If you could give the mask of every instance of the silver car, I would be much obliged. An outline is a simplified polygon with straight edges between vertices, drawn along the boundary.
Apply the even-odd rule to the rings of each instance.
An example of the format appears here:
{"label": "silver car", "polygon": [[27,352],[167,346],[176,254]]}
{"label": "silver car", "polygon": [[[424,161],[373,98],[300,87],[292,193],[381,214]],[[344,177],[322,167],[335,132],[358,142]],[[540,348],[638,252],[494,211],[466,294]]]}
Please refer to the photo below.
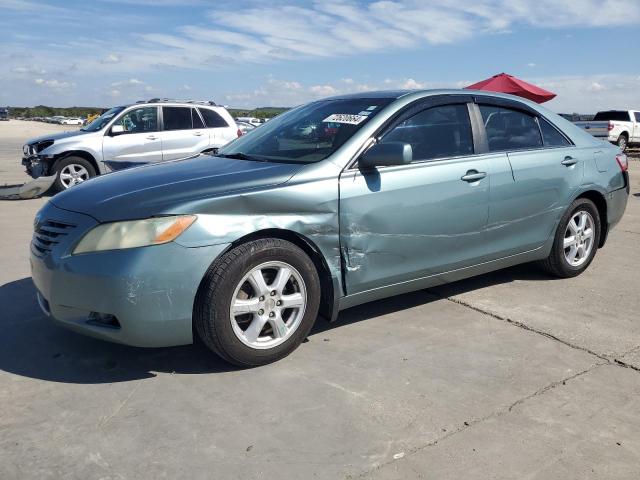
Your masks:
{"label": "silver car", "polygon": [[97,175],[138,165],[188,157],[201,153],[213,152],[242,134],[226,109],[211,102],[178,102],[155,100],[111,108],[87,126],[76,131],[55,133],[32,139],[24,145],[22,163],[33,178],[56,174],[54,190],[61,191]]}

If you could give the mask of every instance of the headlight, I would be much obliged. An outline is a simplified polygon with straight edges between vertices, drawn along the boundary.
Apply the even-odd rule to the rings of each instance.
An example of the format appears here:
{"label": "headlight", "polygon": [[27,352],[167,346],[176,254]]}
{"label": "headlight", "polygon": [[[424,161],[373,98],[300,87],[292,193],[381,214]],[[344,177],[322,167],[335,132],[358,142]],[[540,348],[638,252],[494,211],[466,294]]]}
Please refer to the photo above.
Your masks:
{"label": "headlight", "polygon": [[193,215],[186,215],[182,216],[172,216],[152,218],[142,220],[107,223],[96,226],[85,235],[74,249],[73,254],[156,245],[171,242],[186,230],[197,218]]}

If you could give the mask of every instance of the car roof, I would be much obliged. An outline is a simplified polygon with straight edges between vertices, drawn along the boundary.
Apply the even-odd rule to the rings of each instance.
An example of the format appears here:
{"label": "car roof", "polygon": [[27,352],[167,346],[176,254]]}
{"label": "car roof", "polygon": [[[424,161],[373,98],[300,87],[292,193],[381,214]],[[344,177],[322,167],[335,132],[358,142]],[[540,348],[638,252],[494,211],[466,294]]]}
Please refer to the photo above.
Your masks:
{"label": "car roof", "polygon": [[201,102],[183,101],[152,101],[146,102],[138,102],[122,105],[121,108],[128,108],[134,106],[156,105],[171,106],[178,106],[201,107],[219,109],[225,109],[225,107],[221,105],[211,104]]}
{"label": "car roof", "polygon": [[347,94],[327,98],[327,100],[355,99],[360,98],[385,98],[398,99],[410,95],[417,97],[423,97],[435,95],[461,95],[486,96],[509,99],[514,99],[526,103],[530,103],[527,99],[520,97],[503,93],[480,90],[460,89],[416,89],[408,90],[389,90],[371,91]]}

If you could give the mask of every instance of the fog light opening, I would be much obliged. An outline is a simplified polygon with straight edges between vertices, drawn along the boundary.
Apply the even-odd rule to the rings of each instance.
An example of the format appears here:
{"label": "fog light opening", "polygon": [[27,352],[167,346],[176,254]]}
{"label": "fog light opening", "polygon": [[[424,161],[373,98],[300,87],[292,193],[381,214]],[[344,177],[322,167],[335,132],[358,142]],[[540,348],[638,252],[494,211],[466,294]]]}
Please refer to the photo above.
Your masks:
{"label": "fog light opening", "polygon": [[122,328],[118,320],[114,315],[97,312],[91,312],[88,317],[87,323],[95,326],[118,329]]}

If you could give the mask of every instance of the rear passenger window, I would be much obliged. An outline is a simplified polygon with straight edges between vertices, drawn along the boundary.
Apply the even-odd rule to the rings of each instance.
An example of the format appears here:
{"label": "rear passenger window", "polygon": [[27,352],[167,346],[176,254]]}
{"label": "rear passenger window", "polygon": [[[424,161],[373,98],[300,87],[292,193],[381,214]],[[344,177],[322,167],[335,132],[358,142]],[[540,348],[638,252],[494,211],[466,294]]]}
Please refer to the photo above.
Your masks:
{"label": "rear passenger window", "polygon": [[539,123],[543,138],[544,146],[547,147],[560,147],[571,146],[571,143],[567,140],[565,136],[560,133],[556,128],[543,118],[539,118]]}
{"label": "rear passenger window", "polygon": [[464,103],[459,105],[448,105],[433,107],[418,113],[398,125],[382,138],[382,142],[403,142],[411,144],[413,151],[413,157],[416,161],[473,154],[473,141],[471,127],[467,107]]}
{"label": "rear passenger window", "polygon": [[219,114],[212,110],[204,108],[199,109],[199,110],[203,117],[206,124],[207,128],[215,128],[228,127],[228,124]]}
{"label": "rear passenger window", "polygon": [[489,149],[491,151],[503,151],[542,148],[542,141],[540,129],[534,117],[528,114],[519,111],[501,107],[484,105],[479,105],[480,110],[486,130]]}
{"label": "rear passenger window", "polygon": [[204,124],[198,113],[197,109],[193,108],[191,109],[192,121],[192,125],[194,129],[205,128]]}
{"label": "rear passenger window", "polygon": [[635,120],[636,122],[640,122],[640,112],[635,112],[634,115],[635,116]]}
{"label": "rear passenger window", "polygon": [[182,130],[191,129],[192,127],[191,109],[183,107],[163,107],[163,118],[164,130]]}

